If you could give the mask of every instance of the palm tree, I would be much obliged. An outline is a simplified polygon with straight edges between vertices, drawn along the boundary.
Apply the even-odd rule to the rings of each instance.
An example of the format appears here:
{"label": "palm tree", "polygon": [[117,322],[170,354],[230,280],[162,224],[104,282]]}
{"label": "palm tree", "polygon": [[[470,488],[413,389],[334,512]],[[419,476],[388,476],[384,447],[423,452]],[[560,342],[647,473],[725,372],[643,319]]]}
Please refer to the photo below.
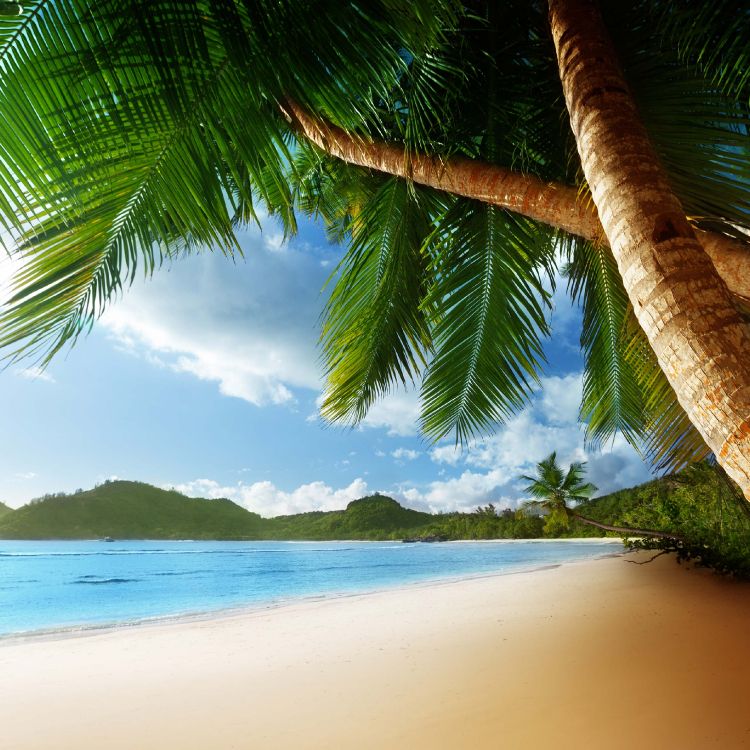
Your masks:
{"label": "palm tree", "polygon": [[256,219],[259,206],[278,215],[292,234],[297,210],[324,217],[332,237],[349,245],[331,289],[322,340],[328,383],[324,412],[332,420],[357,421],[377,398],[399,382],[422,381],[422,430],[431,439],[453,432],[460,441],[492,429],[527,402],[543,365],[542,341],[548,330],[549,292],[544,279],[556,270],[561,247],[570,291],[583,307],[586,367],[581,415],[594,442],[620,431],[659,468],[675,468],[713,451],[747,495],[750,491],[750,383],[744,365],[750,353],[743,306],[750,298],[750,170],[747,154],[750,86],[744,64],[750,17],[725,0],[701,7],[689,0],[645,0],[632,4],[578,0],[474,2],[452,0],[246,1],[33,0],[15,17],[0,17],[0,220],[8,246],[21,259],[14,295],[0,316],[0,347],[46,360],[90,326],[106,304],[141,268],[149,274],[164,261],[209,246],[236,253],[235,227]]}
{"label": "palm tree", "polygon": [[681,540],[678,535],[655,530],[624,527],[606,524],[582,516],[569,506],[569,503],[577,503],[589,500],[598,487],[584,481],[584,462],[573,462],[566,472],[558,465],[555,451],[536,465],[536,476],[523,475],[519,478],[530,482],[524,490],[535,498],[526,505],[544,508],[552,514],[566,520],[571,519],[605,530],[635,536],[646,536],[666,539]]}

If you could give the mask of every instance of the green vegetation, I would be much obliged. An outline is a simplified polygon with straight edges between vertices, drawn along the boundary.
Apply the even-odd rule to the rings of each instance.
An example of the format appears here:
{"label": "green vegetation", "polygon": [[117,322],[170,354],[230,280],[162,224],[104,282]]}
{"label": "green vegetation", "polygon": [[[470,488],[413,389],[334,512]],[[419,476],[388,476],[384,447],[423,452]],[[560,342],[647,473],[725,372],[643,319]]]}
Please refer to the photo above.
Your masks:
{"label": "green vegetation", "polygon": [[0,539],[85,539],[111,537],[121,539],[145,538],[164,539],[297,539],[320,540],[343,539],[400,539],[407,536],[420,536],[435,517],[430,514],[404,508],[393,499],[377,495],[353,501],[343,511],[315,512],[265,519],[226,499],[196,499],[138,482],[110,481],[88,491],[79,491],[70,495],[62,493],[44,496],[0,518]]}
{"label": "green vegetation", "polygon": [[536,469],[536,476],[524,475],[520,478],[530,482],[524,490],[536,499],[528,502],[526,507],[533,507],[545,510],[547,514],[545,529],[566,531],[572,517],[586,524],[587,520],[576,514],[568,507],[568,503],[577,503],[589,500],[597,489],[595,485],[583,482],[584,464],[579,462],[571,464],[567,472],[563,472],[562,468],[557,464],[555,451],[538,463]]}
{"label": "green vegetation", "polygon": [[499,511],[491,504],[477,508],[472,514],[460,513],[440,514],[426,530],[427,535],[450,540],[469,539],[516,539],[539,538],[544,537],[544,519],[540,516],[530,514],[520,510],[516,511],[507,509]]}
{"label": "green vegetation", "polygon": [[[559,75],[567,73],[554,47],[546,2],[434,0],[322,0],[310,2],[28,0],[17,17],[4,17],[0,26],[0,219],[6,244],[19,261],[9,302],[0,313],[0,347],[47,360],[87,330],[129,281],[185,254],[207,248],[238,253],[236,230],[272,213],[293,235],[299,213],[319,217],[347,251],[333,282],[323,322],[323,358],[328,382],[323,412],[331,420],[357,422],[380,396],[404,381],[422,385],[422,430],[431,440],[453,433],[460,441],[492,429],[527,404],[542,372],[551,305],[547,280],[566,259],[570,293],[583,307],[584,398],[581,411],[592,439],[605,440],[619,431],[660,466],[674,468],[710,452],[675,398],[629,303],[642,288],[627,290],[594,213],[585,209],[596,195],[600,217],[617,213],[609,198],[587,184],[582,166],[612,162],[592,158],[613,136],[574,139]],[[650,0],[636,4],[601,0],[607,56],[619,61],[628,84],[592,91],[630,96],[657,157],[622,158],[630,184],[643,184],[641,169],[666,170],[665,180],[652,178],[652,195],[671,201],[670,186],[695,225],[747,252],[750,196],[747,57],[750,16],[730,0]],[[683,274],[660,280],[661,262],[624,277],[678,293]],[[702,317],[694,303],[669,319],[688,343],[697,333],[681,327]],[[706,386],[731,402],[743,392],[729,372]],[[695,275],[718,284],[709,262],[694,248]],[[581,50],[591,48],[591,27],[583,25]],[[462,179],[444,178],[467,163]],[[744,361],[742,352],[714,360]],[[602,57],[578,61],[596,69]]]}
{"label": "green vegetation", "polygon": [[284,516],[268,519],[264,528],[264,538],[287,539],[399,539],[412,536],[420,536],[426,533],[426,527],[434,520],[431,514],[405,508],[391,498],[377,494],[350,502],[344,511],[315,512]]}
{"label": "green vegetation", "polygon": [[536,465],[536,476],[524,475],[520,477],[530,483],[524,490],[537,499],[527,502],[526,507],[540,508],[547,512],[545,531],[552,532],[558,529],[561,533],[567,530],[572,520],[607,531],[623,534],[629,536],[645,536],[674,539],[680,539],[677,534],[668,530],[646,529],[639,527],[616,525],[609,521],[600,521],[585,516],[570,507],[569,503],[586,503],[598,488],[594,484],[584,482],[584,462],[573,462],[565,473],[557,463],[555,451]]}
{"label": "green vegetation", "polygon": [[143,483],[112,480],[90,491],[80,491],[71,495],[60,494],[45,496],[0,518],[0,537],[16,539],[69,539],[114,537],[119,538],[156,538],[233,539],[250,537],[263,521],[260,517],[225,499],[216,500],[190,499],[176,492],[159,489]]}
{"label": "green vegetation", "polygon": [[498,513],[492,505],[477,509],[474,513],[431,514],[405,508],[391,498],[377,494],[350,502],[344,510],[327,512],[319,511],[264,519],[226,499],[209,500],[193,498],[138,482],[110,481],[88,491],[79,491],[70,495],[62,493],[44,496],[0,518],[0,539],[83,539],[110,537],[121,539],[136,538],[175,539],[321,540],[350,539],[355,540],[535,538],[543,535],[544,519],[523,512],[505,511]]}
{"label": "green vegetation", "polygon": [[0,518],[7,514],[12,512],[12,509],[2,503],[0,503]]}
{"label": "green vegetation", "polygon": [[726,475],[720,467],[703,462],[692,466],[682,472],[630,489],[621,491],[586,505],[585,513],[602,518],[616,517],[617,521],[629,526],[646,526],[679,535],[679,539],[645,538],[628,543],[632,548],[674,551],[680,561],[689,560],[722,573],[750,579],[750,507],[736,486]]}
{"label": "green vegetation", "polygon": [[[343,511],[320,511],[265,519],[225,499],[196,499],[138,482],[112,481],[88,491],[44,496],[14,511],[0,505],[0,539],[64,539],[119,538],[264,540],[515,539],[623,536],[647,529],[651,533],[663,532],[668,538],[641,539],[630,546],[675,551],[681,560],[691,560],[726,573],[750,578],[750,511],[736,488],[716,466],[701,462],[679,473],[596,499],[581,499],[570,514],[545,513],[529,507],[517,510],[498,509],[491,503],[472,512],[431,514],[405,508],[388,496],[376,495],[353,501]],[[593,522],[622,529],[623,533],[606,532],[589,524]]]}

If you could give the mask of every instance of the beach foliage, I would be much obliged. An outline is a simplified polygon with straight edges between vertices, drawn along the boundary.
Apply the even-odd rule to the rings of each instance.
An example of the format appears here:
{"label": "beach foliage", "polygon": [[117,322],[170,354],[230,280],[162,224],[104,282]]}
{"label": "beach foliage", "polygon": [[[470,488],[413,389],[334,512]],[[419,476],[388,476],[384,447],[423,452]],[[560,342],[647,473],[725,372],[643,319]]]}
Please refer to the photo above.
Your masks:
{"label": "beach foliage", "polygon": [[[0,506],[0,539],[85,539],[109,537],[124,539],[233,539],[324,540],[347,539],[376,540],[461,540],[556,538],[611,536],[626,537],[582,522],[574,516],[562,524],[533,508],[505,509],[491,503],[467,513],[457,512],[432,514],[403,507],[393,499],[379,494],[352,501],[344,510],[307,512],[265,519],[228,500],[189,498],[175,491],[157,488],[143,483],[117,480],[103,483],[91,490],[49,494],[15,510]],[[634,547],[675,551],[681,560],[689,559],[722,572],[750,576],[747,552],[750,547],[750,517],[735,488],[715,465],[700,463],[682,472],[598,498],[578,501],[576,514],[609,526],[644,526],[680,535],[681,539],[642,539],[629,543]]]}
{"label": "beach foliage", "polygon": [[537,464],[535,475],[524,475],[519,478],[530,482],[524,490],[535,499],[526,503],[526,507],[540,508],[547,512],[547,522],[545,526],[545,532],[551,535],[565,531],[568,527],[571,520],[607,531],[633,536],[643,536],[665,538],[675,541],[680,537],[670,529],[666,530],[605,523],[583,515],[574,505],[586,502],[598,488],[592,484],[584,481],[585,463],[573,462],[565,472],[558,464],[554,452]]}
{"label": "beach foliage", "polygon": [[667,478],[655,487],[647,489],[641,501],[629,510],[619,513],[625,524],[641,524],[676,532],[681,536],[681,540],[639,538],[626,542],[631,548],[661,550],[675,553],[680,562],[688,561],[733,576],[750,580],[750,511],[746,502],[734,483],[726,476],[721,468],[704,462],[690,467],[681,474]]}

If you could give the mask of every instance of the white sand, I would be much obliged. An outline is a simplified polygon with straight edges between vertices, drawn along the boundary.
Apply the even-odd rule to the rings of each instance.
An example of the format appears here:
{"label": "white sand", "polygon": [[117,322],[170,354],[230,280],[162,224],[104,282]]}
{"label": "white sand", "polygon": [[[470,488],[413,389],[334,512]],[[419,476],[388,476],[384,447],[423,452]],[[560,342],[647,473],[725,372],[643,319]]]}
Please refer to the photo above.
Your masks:
{"label": "white sand", "polygon": [[259,612],[49,640],[8,641],[0,645],[0,748],[4,750],[297,749],[357,750],[371,748],[448,749],[627,748],[699,750],[750,747],[750,585],[723,581],[704,572],[684,569],[664,557],[641,567],[616,558],[566,565],[555,569],[410,588],[342,599],[302,603]]}

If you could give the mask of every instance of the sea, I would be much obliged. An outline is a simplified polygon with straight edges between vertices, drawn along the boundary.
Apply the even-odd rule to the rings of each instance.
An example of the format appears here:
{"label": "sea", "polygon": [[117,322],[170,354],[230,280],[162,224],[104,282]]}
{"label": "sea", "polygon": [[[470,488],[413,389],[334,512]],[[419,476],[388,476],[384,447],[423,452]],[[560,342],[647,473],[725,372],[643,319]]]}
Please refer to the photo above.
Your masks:
{"label": "sea", "polygon": [[251,542],[172,541],[0,541],[0,638],[81,631],[116,626],[132,626],[159,620],[203,615],[224,610],[270,607],[307,598],[344,596],[415,584],[537,569],[616,553],[622,549],[611,541],[529,541],[414,543],[388,542]]}

